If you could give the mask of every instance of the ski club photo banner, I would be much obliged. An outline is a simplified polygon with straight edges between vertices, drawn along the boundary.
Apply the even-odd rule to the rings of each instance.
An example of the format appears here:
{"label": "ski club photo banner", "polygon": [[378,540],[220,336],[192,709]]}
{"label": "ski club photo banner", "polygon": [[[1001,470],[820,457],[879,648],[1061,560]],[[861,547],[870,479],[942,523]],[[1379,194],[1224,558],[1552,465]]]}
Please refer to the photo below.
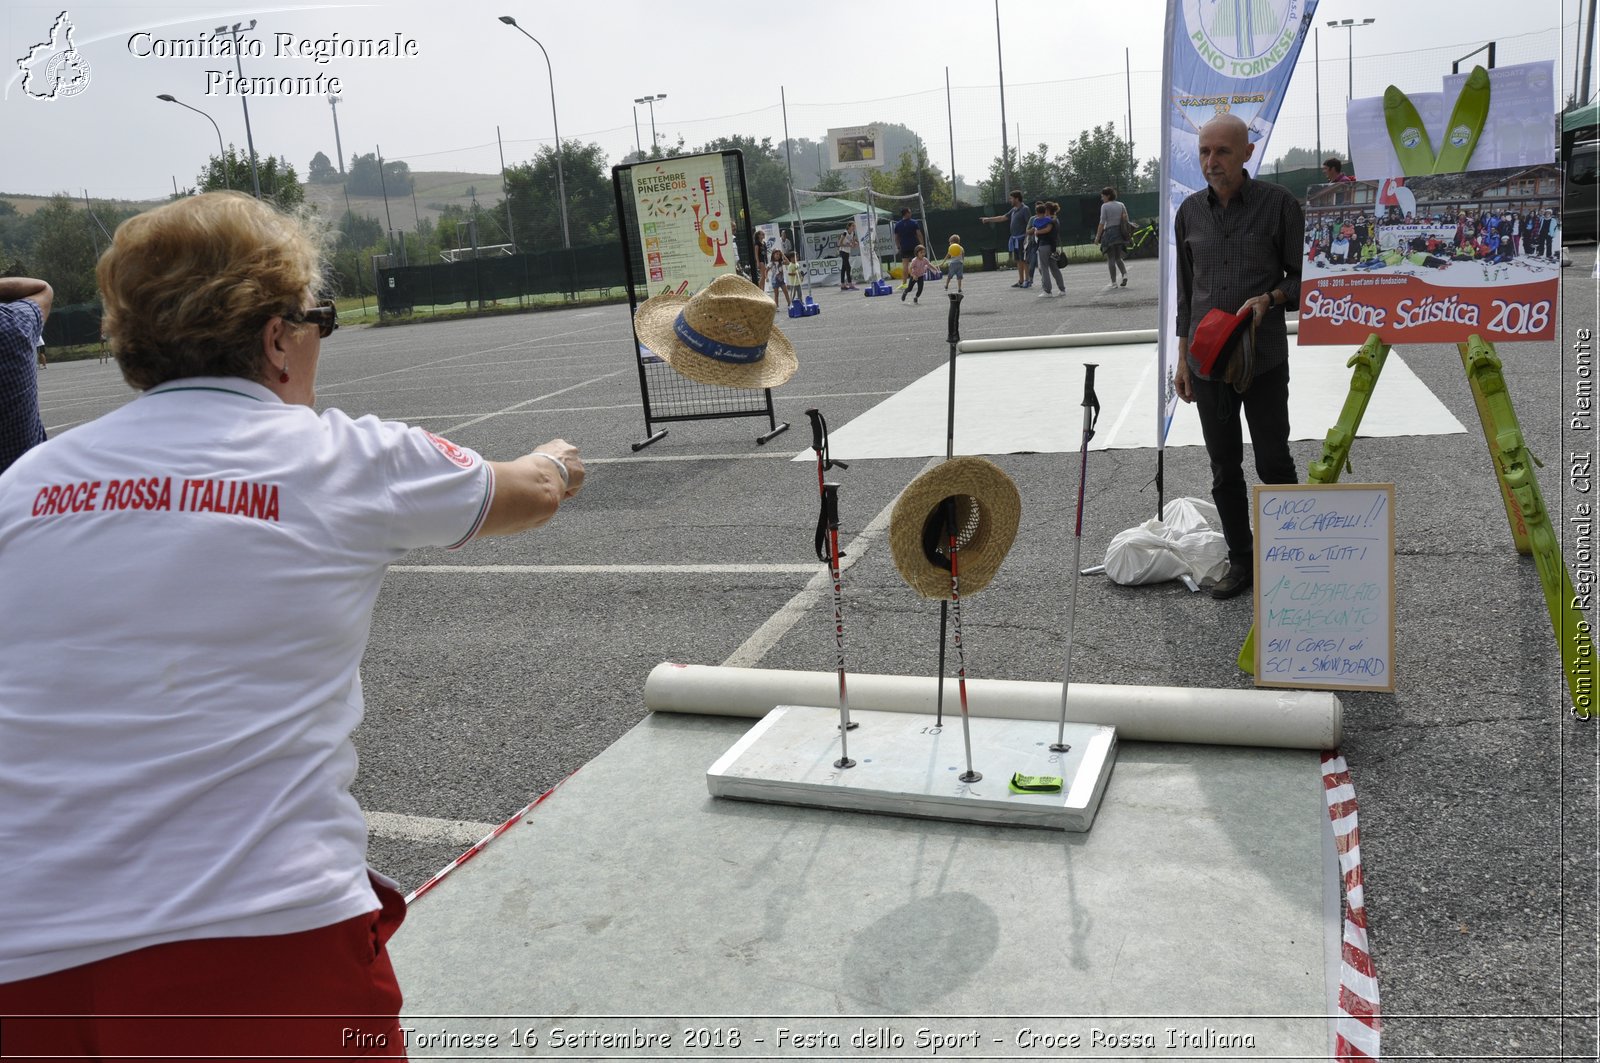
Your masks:
{"label": "ski club photo banner", "polygon": [[1366,180],[1310,187],[1307,192],[1299,342],[1306,345],[1360,344],[1374,332],[1386,342],[1460,343],[1474,334],[1491,343],[1549,340],[1555,337],[1560,276],[1563,173],[1556,161],[1554,126],[1554,62],[1544,61],[1445,76],[1441,92],[1408,92],[1391,85],[1382,96],[1352,101],[1346,116],[1354,170]]}
{"label": "ski club photo banner", "polygon": [[1157,445],[1163,448],[1177,400],[1172,378],[1176,367],[1176,253],[1173,222],[1179,205],[1188,196],[1206,187],[1198,156],[1198,132],[1205,122],[1219,114],[1230,113],[1245,121],[1255,150],[1247,164],[1248,173],[1255,175],[1316,9],[1317,0],[1168,0],[1163,88],[1161,213],[1162,267],[1158,337]]}
{"label": "ski club photo banner", "polygon": [[724,160],[720,153],[676,158],[633,166],[630,178],[637,216],[645,289],[652,295],[671,293],[691,295],[720,275],[738,271],[738,254],[735,236],[736,218],[729,212]]}

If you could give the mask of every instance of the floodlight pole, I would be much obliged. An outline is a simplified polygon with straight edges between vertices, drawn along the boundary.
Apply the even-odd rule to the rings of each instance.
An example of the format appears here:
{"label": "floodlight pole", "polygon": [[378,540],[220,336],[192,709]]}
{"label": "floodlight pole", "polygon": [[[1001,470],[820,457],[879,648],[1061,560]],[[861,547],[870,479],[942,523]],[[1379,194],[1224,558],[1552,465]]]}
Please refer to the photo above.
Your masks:
{"label": "floodlight pole", "polygon": [[1327,26],[1335,28],[1346,28],[1348,45],[1347,59],[1348,79],[1347,102],[1353,99],[1353,29],[1372,25],[1376,20],[1372,18],[1366,18],[1358,22],[1354,19],[1332,20],[1328,21]]}
{"label": "floodlight pole", "polygon": [[[261,196],[258,172],[248,109],[248,93],[240,92],[247,135],[247,143],[254,196],[259,200]],[[214,32],[218,35],[228,32],[231,36],[239,81],[243,83],[242,64],[238,42],[240,31],[248,32],[256,27],[257,21],[253,18],[247,26],[241,23],[235,23],[230,27],[225,25],[217,27]]]}
{"label": "floodlight pole", "polygon": [[563,241],[563,247],[570,250],[570,236],[563,166],[564,147],[559,134],[553,77],[553,69],[547,51],[541,43],[518,24],[512,16],[499,16],[499,21],[517,30],[538,46],[546,62],[550,90],[552,113],[552,120],[556,141],[556,161]]}
{"label": "floodlight pole", "polygon": [[[657,132],[653,109],[653,103],[666,98],[666,94],[653,94],[633,100],[636,105],[641,103],[649,105],[650,122],[652,130],[652,156],[659,155],[659,150],[657,140]],[[636,121],[636,143],[638,138]]]}
{"label": "floodlight pole", "polygon": [[1003,49],[1001,39],[999,0],[995,0],[995,11],[998,69],[1002,136],[1002,157],[1005,188],[1001,190],[1001,202],[1012,186],[1012,182],[1007,135],[1003,70]]}
{"label": "floodlight pole", "polygon": [[217,134],[219,143],[219,163],[224,177],[226,189],[231,190],[231,180],[222,136],[216,122],[205,112],[199,109],[183,103],[170,94],[158,94],[157,99],[162,101],[175,103],[204,117],[212,124]]}

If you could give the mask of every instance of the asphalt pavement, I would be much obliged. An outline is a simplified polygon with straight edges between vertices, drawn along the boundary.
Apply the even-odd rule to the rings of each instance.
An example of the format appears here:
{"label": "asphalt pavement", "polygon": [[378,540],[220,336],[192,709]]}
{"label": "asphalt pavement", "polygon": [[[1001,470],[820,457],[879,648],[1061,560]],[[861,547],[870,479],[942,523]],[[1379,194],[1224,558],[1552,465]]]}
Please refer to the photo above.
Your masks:
{"label": "asphalt pavement", "polygon": [[[815,464],[787,460],[809,445],[807,406],[839,427],[947,360],[945,300],[936,282],[918,304],[819,289],[820,316],[779,322],[799,351],[800,372],[774,395],[790,431],[759,447],[757,419],[670,423],[667,438],[634,454],[644,429],[626,305],[340,331],[323,344],[318,403],[419,424],[499,460],[559,435],[579,445],[590,468],[586,490],[539,532],[411,555],[385,579],[363,668],[368,715],[356,737],[362,760],[354,795],[373,818],[372,864],[412,888],[461,852],[483,825],[498,823],[593,758],[641,720],[644,676],[661,660],[816,670],[832,667],[832,601],[820,602],[776,638],[750,638],[809,581],[816,508]],[[1344,744],[1357,791],[1372,950],[1382,992],[1387,1057],[1595,1058],[1599,831],[1596,723],[1574,720],[1532,559],[1515,554],[1466,381],[1453,346],[1396,348],[1469,434],[1358,439],[1345,481],[1396,483],[1396,693],[1344,693]],[[1059,679],[1077,478],[1074,454],[994,455],[1020,487],[1024,509],[1017,542],[995,582],[965,606],[968,672],[989,678]],[[1075,623],[1075,681],[1249,689],[1233,660],[1252,618],[1249,596],[1221,603],[1173,584],[1132,588],[1084,578]],[[839,473],[844,549],[860,554],[846,581],[846,640],[852,670],[931,675],[937,658],[937,609],[904,588],[881,538],[860,535],[927,462],[919,458],[856,461]],[[1571,474],[1572,454],[1594,453],[1594,432],[1568,428],[1579,391],[1578,328],[1595,329],[1594,246],[1577,247],[1563,276],[1565,318],[1557,341],[1502,347],[1506,379],[1572,563],[1579,503],[1594,500]],[[1157,325],[1156,262],[1135,261],[1129,288],[1106,292],[1102,265],[1070,267],[1064,299],[1009,288],[1010,272],[968,275],[962,317],[963,339],[1146,328]],[[1155,514],[1154,450],[1116,450],[1089,455],[1083,559],[1098,560],[1112,535]],[[112,364],[53,364],[40,377],[46,422],[57,435],[132,398]],[[1208,495],[1209,469],[1202,447],[1168,450],[1167,496]],[[1059,417],[1079,424],[1081,394],[1061,396]],[[1320,444],[1295,443],[1302,471]],[[1344,394],[1327,395],[1330,427]]]}

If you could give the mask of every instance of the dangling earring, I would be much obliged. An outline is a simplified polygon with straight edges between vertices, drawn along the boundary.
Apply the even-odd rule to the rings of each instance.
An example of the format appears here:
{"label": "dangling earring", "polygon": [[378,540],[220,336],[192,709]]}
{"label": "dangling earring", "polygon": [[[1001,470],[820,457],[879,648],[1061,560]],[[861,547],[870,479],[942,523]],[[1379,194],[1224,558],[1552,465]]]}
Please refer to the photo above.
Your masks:
{"label": "dangling earring", "polygon": [[278,379],[280,383],[289,383],[290,377],[287,371],[287,360],[286,360],[280,372]]}

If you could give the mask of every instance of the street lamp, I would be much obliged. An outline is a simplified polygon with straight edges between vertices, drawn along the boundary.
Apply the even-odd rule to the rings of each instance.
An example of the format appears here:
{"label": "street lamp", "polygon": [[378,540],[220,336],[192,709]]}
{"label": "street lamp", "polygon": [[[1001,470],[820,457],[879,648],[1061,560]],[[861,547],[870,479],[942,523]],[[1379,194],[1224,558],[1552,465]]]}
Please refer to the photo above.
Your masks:
{"label": "street lamp", "polygon": [[157,99],[162,101],[175,103],[205,117],[213,126],[217,133],[219,144],[219,163],[224,176],[226,189],[231,190],[231,183],[228,164],[222,136],[216,122],[205,112],[199,109],[183,103],[170,94],[158,94]]}
{"label": "street lamp", "polygon": [[1358,22],[1354,19],[1332,20],[1328,21],[1327,26],[1334,28],[1342,27],[1347,29],[1347,39],[1349,46],[1347,62],[1348,66],[1348,78],[1347,101],[1353,100],[1353,29],[1370,25],[1375,22],[1375,18],[1366,18]]}
{"label": "street lamp", "polygon": [[[247,143],[254,194],[257,199],[261,198],[259,179],[248,110],[248,94],[241,91],[240,96],[243,110],[247,136]],[[238,39],[241,30],[248,32],[254,29],[257,23],[253,18],[248,26],[238,23],[233,24],[231,28],[225,25],[217,27],[214,32],[219,36],[226,32],[231,33],[238,77],[240,82],[244,82]]]}
{"label": "street lamp", "polygon": [[518,24],[512,16],[499,16],[499,21],[516,29],[538,46],[546,61],[550,89],[553,125],[556,141],[556,160],[563,241],[563,248],[571,249],[563,166],[564,147],[560,138],[556,112],[553,77],[553,69],[547,52],[542,44]]}
{"label": "street lamp", "polygon": [[658,154],[656,127],[654,119],[653,103],[666,98],[666,94],[656,94],[635,99],[634,104],[648,104],[649,108],[652,130],[652,154]]}

